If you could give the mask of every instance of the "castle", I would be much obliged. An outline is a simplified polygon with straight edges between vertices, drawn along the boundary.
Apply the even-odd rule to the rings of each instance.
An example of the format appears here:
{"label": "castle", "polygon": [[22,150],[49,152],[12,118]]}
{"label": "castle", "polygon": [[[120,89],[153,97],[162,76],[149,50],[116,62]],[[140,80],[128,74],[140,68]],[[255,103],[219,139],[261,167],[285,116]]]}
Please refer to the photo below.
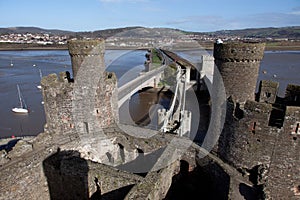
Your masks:
{"label": "castle", "polygon": [[257,187],[261,187],[264,192],[266,197],[273,199],[293,199],[300,195],[300,185],[299,152],[300,148],[299,144],[300,100],[300,86],[289,84],[286,89],[285,97],[281,98],[277,96],[279,83],[268,80],[264,80],[260,82],[258,92],[255,96],[256,82],[258,77],[259,67],[259,63],[263,55],[264,47],[264,43],[229,43],[227,44],[215,44],[214,49],[215,62],[222,76],[224,83],[228,99],[227,116],[223,132],[219,140],[218,155],[224,160],[249,177],[249,178]]}
{"label": "castle", "polygon": [[[0,175],[0,199],[52,199],[96,199],[100,196],[104,199],[197,199],[202,198],[219,199],[298,199],[300,194],[299,143],[300,126],[300,86],[288,85],[285,98],[277,97],[278,83],[270,81],[261,81],[257,95],[255,91],[260,62],[264,52],[264,43],[232,43],[214,44],[214,59],[223,79],[227,99],[225,124],[217,144],[212,152],[208,152],[188,139],[171,134],[162,134],[141,128],[128,126],[119,124],[117,100],[117,80],[115,74],[105,71],[104,60],[105,40],[73,40],[68,42],[72,65],[73,79],[69,73],[51,74],[41,80],[46,120],[45,131],[29,142],[18,143],[13,150],[2,156]],[[152,137],[135,137],[140,133],[146,133]]]}

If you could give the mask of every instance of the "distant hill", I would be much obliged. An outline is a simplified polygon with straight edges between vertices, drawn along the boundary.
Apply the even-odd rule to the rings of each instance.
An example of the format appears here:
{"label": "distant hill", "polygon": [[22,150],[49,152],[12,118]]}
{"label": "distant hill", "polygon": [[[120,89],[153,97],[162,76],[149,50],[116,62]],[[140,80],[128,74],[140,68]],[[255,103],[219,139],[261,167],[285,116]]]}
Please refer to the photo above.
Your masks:
{"label": "distant hill", "polygon": [[118,34],[116,35],[120,37],[124,37],[143,38],[157,38],[172,37],[176,38],[177,37],[180,35],[184,34],[185,32],[182,31],[177,29],[167,28],[152,28],[138,27],[138,28],[125,31]]}
{"label": "distant hill", "polygon": [[17,33],[15,34],[22,33],[43,33],[57,35],[67,35],[73,37],[91,37],[89,38],[97,37],[101,37],[106,38],[119,33],[130,30],[135,29],[141,27],[129,27],[121,28],[109,29],[93,31],[76,32],[54,29],[45,29],[37,27],[10,27],[8,28],[0,28],[0,35],[2,34],[6,34]]}
{"label": "distant hill", "polygon": [[275,28],[271,27],[267,28],[254,28],[235,30],[225,30],[213,32],[205,33],[215,36],[237,36],[245,38],[247,37],[256,38],[283,38],[296,39],[300,39],[300,26],[293,26],[291,27],[287,27]]}
{"label": "distant hill", "polygon": [[75,33],[71,31],[67,31],[55,29],[45,29],[37,27],[11,27],[7,28],[0,28],[0,34],[20,33],[42,33],[58,35],[70,35]]}
{"label": "distant hill", "polygon": [[[173,34],[177,32],[181,32],[187,34],[208,35],[216,37],[221,36],[236,36],[246,38],[244,37],[259,38],[279,38],[300,39],[300,26],[285,27],[277,28],[270,27],[268,28],[254,28],[235,30],[223,30],[212,32],[188,32],[181,30],[177,29],[165,28],[147,28],[137,26],[133,27],[129,27],[109,29],[100,30],[92,31],[76,32],[63,30],[53,29],[45,29],[37,27],[18,27],[0,28],[0,34],[19,33],[46,33],[56,35],[67,35],[71,37],[91,37],[89,38],[100,37],[107,38],[114,35],[122,33],[127,36],[131,34],[134,37],[138,37],[142,34],[153,34],[155,30],[157,36],[161,34],[162,36],[165,33]],[[141,30],[145,31],[142,33]],[[135,33],[134,29],[137,31]],[[149,30],[149,33],[146,31]]]}
{"label": "distant hill", "polygon": [[120,33],[129,31],[134,29],[143,28],[141,27],[136,26],[134,27],[128,27],[122,28],[108,29],[92,31],[81,32],[77,32],[76,35],[82,37],[87,37],[91,38],[98,37],[107,38]]}

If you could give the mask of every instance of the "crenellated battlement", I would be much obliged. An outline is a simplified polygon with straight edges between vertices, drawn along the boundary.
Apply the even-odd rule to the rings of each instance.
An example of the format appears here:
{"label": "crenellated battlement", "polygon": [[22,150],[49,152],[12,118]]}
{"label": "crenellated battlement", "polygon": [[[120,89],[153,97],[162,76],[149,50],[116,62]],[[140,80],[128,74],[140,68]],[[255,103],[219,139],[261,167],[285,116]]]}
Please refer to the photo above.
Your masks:
{"label": "crenellated battlement", "polygon": [[45,131],[51,133],[66,134],[78,131],[83,134],[103,128],[118,122],[117,79],[114,73],[105,71],[104,54],[105,49],[104,40],[72,40],[68,42],[69,46],[69,51],[72,61],[72,68],[75,80],[72,79],[69,72],[61,72],[58,77],[56,74],[51,74],[43,78],[41,82],[44,101],[44,107],[46,115],[46,122]]}
{"label": "crenellated battlement", "polygon": [[239,103],[242,105],[248,100],[255,100],[255,94],[256,86],[260,64],[264,54],[265,43],[252,43],[234,42],[232,43],[228,43],[214,44],[214,50],[213,54],[215,59],[215,63],[218,69],[222,76],[223,81],[227,97],[231,96],[234,101]]}
{"label": "crenellated battlement", "polygon": [[44,76],[41,81],[41,84],[43,88],[48,87],[55,87],[62,84],[62,83],[66,83],[71,84],[69,72],[65,71],[66,72],[60,72],[58,77],[57,74],[53,73],[48,75],[49,76]]}
{"label": "crenellated battlement", "polygon": [[[299,155],[300,127],[300,86],[288,85],[285,98],[277,97],[279,83],[272,81],[264,80],[260,82],[259,89],[255,100],[254,98],[259,67],[263,54],[264,44],[254,43],[217,44],[214,52],[215,62],[221,73],[228,98],[227,119],[220,137],[217,152],[220,157],[240,172],[244,173],[245,178],[250,180],[256,188],[264,194],[272,197],[272,193],[282,195],[279,197],[294,197],[292,189],[299,186],[299,178],[290,174],[297,174],[300,162],[295,159]],[[42,79],[42,83],[47,123],[45,130],[49,132],[68,135],[77,131],[82,134],[96,136],[98,127],[106,128],[118,122],[117,91],[117,79],[114,73],[106,72],[104,62],[104,41],[69,41],[69,49],[72,60],[72,66],[73,72],[76,76],[74,82],[70,77],[69,73],[63,72],[58,75],[52,73]],[[166,109],[158,110],[158,119],[160,124],[166,113]],[[184,113],[187,120],[192,117],[190,113]],[[203,57],[203,59],[213,60],[212,57]],[[90,80],[100,79],[91,84]],[[123,152],[124,147],[119,147]],[[161,180],[165,180],[164,176]]]}
{"label": "crenellated battlement", "polygon": [[[148,130],[118,124],[118,103],[117,79],[114,73],[105,71],[104,58],[104,40],[69,41],[69,49],[72,60],[72,67],[75,80],[72,79],[69,72],[48,75],[41,80],[46,118],[45,133],[39,135],[26,154],[14,156],[10,153],[6,156],[13,161],[0,171],[1,181],[4,187],[0,187],[0,192],[4,198],[27,199],[49,199],[65,197],[92,199],[101,192],[103,199],[172,199],[179,191],[187,198],[193,194],[212,199],[242,199],[246,198],[261,199],[298,199],[300,192],[299,178],[300,126],[300,86],[288,84],[284,99],[277,96],[279,83],[271,81],[261,81],[256,99],[252,98],[254,94],[259,65],[263,52],[263,44],[252,43],[234,44],[218,44],[214,53],[216,57],[215,61],[222,75],[228,98],[226,103],[218,105],[227,110],[223,130],[214,153],[209,153],[197,144],[184,137],[180,137],[170,134],[155,134],[150,137],[138,137],[125,133],[124,130],[137,134],[148,134]],[[122,170],[141,165],[147,162],[145,170],[151,167],[151,171],[140,171],[130,173]],[[162,108],[158,113],[158,121],[162,123],[167,111]],[[185,121],[193,116],[188,112],[183,112]],[[204,56],[203,61],[213,61],[212,57]],[[157,164],[163,166],[156,171],[151,165],[157,167]],[[212,62],[208,62],[207,68],[214,67]],[[161,162],[170,161],[165,168]],[[215,117],[212,109],[209,117]],[[211,126],[218,127],[217,123],[210,123]],[[11,150],[18,152],[18,146]],[[186,144],[190,145],[187,149],[183,148]],[[152,162],[158,155],[156,163]],[[102,130],[105,136],[99,134]],[[139,174],[146,174],[145,178]],[[101,191],[98,188],[99,181]]]}
{"label": "crenellated battlement", "polygon": [[60,72],[58,77],[57,74],[50,74],[42,78],[41,82],[42,88],[42,93],[43,97],[45,114],[46,118],[45,132],[51,133],[55,133],[66,134],[74,131],[74,124],[72,121],[71,111],[72,109],[72,102],[73,90],[74,84],[70,78],[68,72]]}
{"label": "crenellated battlement", "polygon": [[285,96],[285,98],[287,105],[295,106],[300,105],[300,87],[299,85],[289,84],[288,85],[286,89]]}
{"label": "crenellated battlement", "polygon": [[[262,187],[262,192],[268,197],[276,197],[293,199],[295,195],[293,188],[298,188],[299,177],[292,175],[298,173],[297,167],[300,163],[296,158],[299,156],[300,126],[300,104],[298,101],[298,96],[300,91],[300,87],[295,85],[288,85],[286,89],[286,96],[283,98],[277,96],[279,86],[278,82],[267,80],[261,80],[256,102],[248,99],[241,110],[239,104],[234,102],[234,110],[228,110],[235,118],[230,124],[226,124],[221,136],[219,146],[219,153],[221,157],[231,164],[237,169],[243,173],[248,174],[250,180],[256,185]],[[239,112],[239,116],[235,115]]]}
{"label": "crenellated battlement", "polygon": [[215,43],[214,46],[214,59],[219,60],[227,62],[260,62],[262,59],[264,54],[265,44],[266,43],[246,43],[241,42],[237,43],[223,43],[219,44]]}
{"label": "crenellated battlement", "polygon": [[87,56],[91,56],[100,55],[104,54],[105,50],[105,46],[101,45],[105,43],[104,39],[98,39],[96,40],[69,40],[68,42],[68,46],[69,52],[72,56],[74,55]]}
{"label": "crenellated battlement", "polygon": [[77,74],[81,67],[82,68],[91,68],[97,72],[104,72],[105,70],[105,63],[104,59],[105,47],[105,41],[102,39],[98,39],[96,40],[72,40],[68,41],[68,43],[69,53],[71,58],[73,75],[74,79],[76,79]]}

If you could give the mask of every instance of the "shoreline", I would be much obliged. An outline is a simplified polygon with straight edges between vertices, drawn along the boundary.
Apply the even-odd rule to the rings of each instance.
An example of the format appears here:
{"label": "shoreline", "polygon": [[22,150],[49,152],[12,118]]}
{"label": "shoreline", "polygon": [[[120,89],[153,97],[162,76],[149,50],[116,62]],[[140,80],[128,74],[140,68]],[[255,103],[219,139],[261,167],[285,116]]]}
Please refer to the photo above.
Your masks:
{"label": "shoreline", "polygon": [[[36,136],[35,133],[33,136],[32,133],[30,134],[29,130],[25,136],[23,133],[23,136],[27,137],[31,137],[31,136],[35,137],[40,134],[39,132]],[[7,140],[12,139],[14,139],[10,137],[12,136],[6,136],[5,138],[5,136],[2,138],[0,136],[0,142],[1,140],[2,139],[9,139]],[[149,94],[151,92],[155,92],[155,90],[151,91],[152,90],[148,90]],[[279,49],[277,50],[280,51],[285,51],[285,50]],[[266,48],[265,52],[268,51],[269,51],[271,50],[267,50]],[[298,59],[298,52],[296,56],[297,56]],[[47,49],[42,49],[45,50],[49,50]],[[54,50],[58,50],[60,49],[56,49]],[[276,56],[278,55],[274,55],[272,56]],[[289,50],[287,50],[287,51],[291,51]],[[25,51],[28,49],[24,50]],[[165,89],[167,89],[166,87]]]}
{"label": "shoreline", "polygon": [[[66,47],[61,48],[53,47],[27,47],[25,48],[21,47],[5,48],[0,47],[0,51],[24,51],[28,50],[29,51],[35,51],[52,50],[68,50],[68,48]],[[146,50],[150,48],[141,48],[125,47],[107,47],[106,50]]]}
{"label": "shoreline", "polygon": [[[44,46],[39,45],[29,44],[25,45],[15,44],[1,44],[0,42],[0,51],[24,51],[28,50],[32,51],[55,50],[68,50],[68,46],[66,45],[42,45]],[[297,44],[293,45],[277,44],[278,45],[270,44],[266,43],[265,51],[300,51],[300,43],[298,46]],[[110,46],[106,46],[107,51],[108,50],[145,50],[150,49],[147,47],[123,47],[117,46],[119,47]],[[205,50],[209,50],[209,51],[213,50],[213,44],[203,43],[199,43],[201,47]],[[195,49],[195,47],[174,47],[174,50],[191,50]]]}
{"label": "shoreline", "polygon": [[[66,51],[69,49],[67,48],[47,48],[42,47],[44,48],[0,48],[0,52],[3,51]],[[287,48],[289,47],[282,47],[270,48],[266,47],[264,51],[300,51],[300,47],[293,47]],[[120,47],[122,48],[106,48],[106,50],[146,50],[149,48],[124,48]],[[184,48],[177,48],[173,50],[179,51],[183,51],[196,50],[192,48],[191,49],[185,48]],[[206,48],[203,50],[211,51],[214,49],[212,48]]]}
{"label": "shoreline", "polygon": [[[265,48],[264,52],[265,51],[300,51],[300,46],[270,46],[266,45]],[[213,47],[205,47],[205,51],[206,50],[212,51],[213,49]]]}
{"label": "shoreline", "polygon": [[37,135],[35,136],[28,135],[30,136],[22,136],[10,137],[0,138],[0,147],[1,147],[0,149],[1,151],[1,148],[5,148],[6,144],[7,146],[9,142],[15,140],[27,140],[25,141],[31,140],[37,137]]}

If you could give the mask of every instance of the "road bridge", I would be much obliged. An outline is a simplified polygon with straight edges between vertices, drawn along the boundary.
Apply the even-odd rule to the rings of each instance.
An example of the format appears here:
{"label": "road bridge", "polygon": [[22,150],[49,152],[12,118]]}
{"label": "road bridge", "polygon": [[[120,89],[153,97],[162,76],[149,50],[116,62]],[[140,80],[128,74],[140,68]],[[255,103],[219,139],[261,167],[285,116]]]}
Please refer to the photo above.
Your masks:
{"label": "road bridge", "polygon": [[[208,55],[202,55],[201,59],[202,63],[192,63],[178,56],[174,53],[169,51],[165,54],[165,50],[157,49],[163,56],[162,66],[158,68],[142,74],[135,79],[130,81],[118,88],[118,107],[120,108],[133,94],[146,87],[157,87],[157,85],[163,77],[164,71],[171,63],[175,64],[177,67],[175,88],[174,89],[174,96],[170,108],[158,110],[158,121],[159,125],[162,125],[161,132],[169,132],[176,127],[175,133],[179,135],[188,137],[191,129],[191,111],[186,110],[185,104],[186,92],[191,87],[196,84],[198,86],[203,82],[209,90],[213,81],[214,61],[213,57]],[[176,101],[178,101],[178,105],[175,110],[174,105]]]}
{"label": "road bridge", "polygon": [[162,65],[162,66],[156,69],[142,74],[135,79],[132,80],[118,88],[118,107],[120,108],[126,100],[130,99],[131,96],[138,91],[144,88],[149,86],[153,87],[157,87],[157,83],[158,84],[167,65]]}

